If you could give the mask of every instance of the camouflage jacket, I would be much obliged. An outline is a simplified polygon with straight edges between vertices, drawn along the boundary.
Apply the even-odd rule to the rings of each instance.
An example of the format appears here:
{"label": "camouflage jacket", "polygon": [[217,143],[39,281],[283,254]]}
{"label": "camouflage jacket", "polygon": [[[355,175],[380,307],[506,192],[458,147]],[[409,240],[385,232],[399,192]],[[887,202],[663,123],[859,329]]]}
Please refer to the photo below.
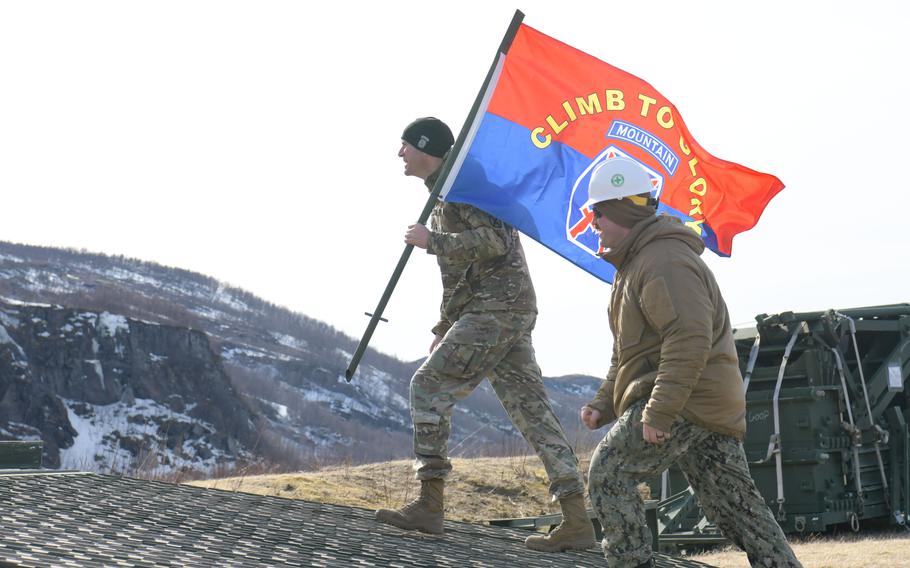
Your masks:
{"label": "camouflage jacket", "polygon": [[637,400],[647,399],[642,422],[668,432],[677,416],[715,432],[742,439],[745,431],[745,397],[728,311],[713,274],[700,257],[705,245],[696,234],[673,217],[658,216],[638,222],[619,246],[601,256],[617,268],[610,301],[609,320],[614,338],[612,364],[606,380],[595,398],[587,405],[601,412],[600,426],[619,416]]}
{"label": "camouflage jacket", "polygon": [[[439,322],[432,328],[433,334],[444,335],[463,313],[503,310],[536,312],[536,298],[517,230],[471,205],[451,202],[439,201],[431,212],[427,253],[436,255],[441,272],[443,291]],[[439,170],[426,179],[427,188],[432,189]]]}

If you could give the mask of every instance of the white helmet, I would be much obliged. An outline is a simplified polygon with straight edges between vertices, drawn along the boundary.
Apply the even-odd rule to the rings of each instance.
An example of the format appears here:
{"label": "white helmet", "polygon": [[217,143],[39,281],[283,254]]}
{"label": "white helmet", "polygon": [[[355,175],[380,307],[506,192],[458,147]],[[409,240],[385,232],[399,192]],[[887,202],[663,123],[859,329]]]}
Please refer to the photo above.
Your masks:
{"label": "white helmet", "polygon": [[619,156],[606,160],[596,166],[591,175],[588,188],[589,198],[584,206],[590,207],[599,202],[623,198],[651,192],[652,188],[650,177],[638,163],[629,158]]}

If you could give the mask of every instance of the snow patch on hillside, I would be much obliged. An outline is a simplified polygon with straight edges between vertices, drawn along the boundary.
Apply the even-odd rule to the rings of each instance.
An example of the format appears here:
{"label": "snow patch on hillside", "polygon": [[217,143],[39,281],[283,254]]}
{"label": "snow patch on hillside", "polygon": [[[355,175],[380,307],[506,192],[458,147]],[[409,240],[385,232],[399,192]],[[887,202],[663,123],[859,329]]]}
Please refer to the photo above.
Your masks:
{"label": "snow patch on hillside", "polygon": [[51,304],[34,302],[27,302],[3,296],[0,296],[0,300],[7,304],[11,305],[24,307],[28,306],[44,308],[48,308],[52,307]]}
{"label": "snow patch on hillside", "polygon": [[107,335],[111,337],[115,337],[119,331],[129,332],[129,325],[127,319],[122,315],[109,313],[105,311],[98,315],[98,330],[103,335]]}
{"label": "snow patch on hillside", "polygon": [[96,359],[88,359],[84,361],[92,365],[100,381],[102,389],[106,388],[105,387],[104,374],[100,360]]}
{"label": "snow patch on hillside", "polygon": [[265,401],[273,407],[277,412],[279,417],[283,419],[288,419],[288,407],[285,405],[269,401]]}
{"label": "snow patch on hillside", "polygon": [[[120,402],[107,405],[96,405],[60,398],[66,407],[70,424],[78,433],[72,446],[60,451],[61,468],[103,472],[131,472],[141,467],[144,471],[157,472],[167,472],[177,468],[186,468],[211,472],[218,463],[233,464],[224,451],[206,445],[205,456],[199,454],[197,440],[187,438],[178,452],[168,448],[159,432],[160,425],[174,422],[196,424],[207,433],[214,430],[211,424],[173,410],[151,399],[136,399],[132,406]],[[142,456],[138,457],[118,443],[118,438],[135,440],[140,446]]]}
{"label": "snow patch on hillside", "polygon": [[12,421],[8,423],[8,429],[0,427],[0,436],[19,441],[42,441],[41,432],[36,428],[27,424]]}
{"label": "snow patch on hillside", "polygon": [[393,379],[388,373],[376,370],[368,366],[369,370],[358,374],[356,386],[363,392],[366,393],[373,399],[383,403],[390,403],[404,410],[409,409],[409,401],[397,393],[393,392],[389,386]]}
{"label": "snow patch on hillside", "polygon": [[303,350],[308,349],[308,344],[305,340],[299,339],[289,335],[275,332],[271,332],[271,335],[279,344],[296,349]]}
{"label": "snow patch on hillside", "polygon": [[145,276],[133,271],[117,267],[99,272],[116,280],[133,282],[142,284],[146,284],[155,287],[160,287],[161,283],[156,279]]}
{"label": "snow patch on hillside", "polygon": [[295,358],[282,354],[249,348],[237,347],[231,347],[222,350],[222,357],[229,361],[244,357],[254,359],[278,359],[284,361],[291,361]]}
{"label": "snow patch on hillside", "polygon": [[23,360],[27,358],[23,350],[8,333],[4,325],[0,325],[0,343],[12,344],[15,348]]}
{"label": "snow patch on hillside", "polygon": [[250,311],[249,306],[243,302],[237,299],[231,294],[229,293],[224,285],[219,285],[214,295],[214,299],[235,309],[241,311]]}

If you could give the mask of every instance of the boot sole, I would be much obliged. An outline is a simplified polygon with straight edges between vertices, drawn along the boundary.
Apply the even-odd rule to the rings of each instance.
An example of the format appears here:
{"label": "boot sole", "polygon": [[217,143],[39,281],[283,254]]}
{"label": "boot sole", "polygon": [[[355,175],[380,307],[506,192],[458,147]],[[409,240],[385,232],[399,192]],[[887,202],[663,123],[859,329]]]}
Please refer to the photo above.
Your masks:
{"label": "boot sole", "polygon": [[551,548],[544,545],[535,545],[525,542],[526,547],[532,550],[542,552],[555,552],[578,551],[583,551],[591,548],[595,546],[596,542],[592,542],[588,544],[579,543],[577,544],[561,545],[558,547]]}
{"label": "boot sole", "polygon": [[414,526],[393,516],[382,516],[377,513],[376,518],[377,521],[385,524],[391,525],[404,530],[416,531],[427,534],[440,535],[445,533],[441,526],[438,530],[429,528],[422,526]]}

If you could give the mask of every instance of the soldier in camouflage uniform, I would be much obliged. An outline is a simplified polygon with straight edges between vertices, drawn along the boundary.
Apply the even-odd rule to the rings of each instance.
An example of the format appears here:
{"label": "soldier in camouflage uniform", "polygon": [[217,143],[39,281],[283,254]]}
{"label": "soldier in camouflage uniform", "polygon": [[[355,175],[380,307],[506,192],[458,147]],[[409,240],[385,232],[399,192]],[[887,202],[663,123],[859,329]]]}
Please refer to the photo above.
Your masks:
{"label": "soldier in camouflage uniform", "polygon": [[[442,273],[443,295],[440,320],[432,329],[434,336],[429,356],[412,378],[410,393],[417,472],[421,485],[420,497],[398,510],[378,510],[377,520],[407,529],[433,533],[443,533],[443,480],[452,468],[447,452],[453,406],[468,395],[487,377],[512,421],[541,458],[550,481],[549,490],[560,501],[565,521],[549,535],[530,536],[525,543],[536,550],[553,551],[588,548],[595,543],[593,528],[585,508],[583,479],[574,453],[551,406],[535,358],[531,337],[537,314],[535,295],[517,230],[471,205],[439,201],[431,214],[431,230],[419,224],[408,227],[405,241],[436,256]],[[424,178],[426,186],[432,190],[445,156],[454,140],[450,131],[438,118],[419,118],[404,130],[399,156],[405,160],[405,174]]]}
{"label": "soldier in camouflage uniform", "polygon": [[603,550],[610,568],[653,566],[651,539],[637,485],[676,463],[685,475],[707,516],[747,555],[753,567],[801,567],[751,477],[742,444],[745,428],[745,397],[728,312],[713,274],[699,256],[705,247],[701,239],[675,217],[654,215],[656,202],[649,197],[650,178],[633,159],[613,158],[594,170],[589,187],[589,201],[604,252],[601,256],[617,268],[609,305],[609,321],[614,338],[611,368],[596,397],[581,410],[581,419],[591,430],[616,420],[592,456],[589,474],[589,494],[604,530]]}

